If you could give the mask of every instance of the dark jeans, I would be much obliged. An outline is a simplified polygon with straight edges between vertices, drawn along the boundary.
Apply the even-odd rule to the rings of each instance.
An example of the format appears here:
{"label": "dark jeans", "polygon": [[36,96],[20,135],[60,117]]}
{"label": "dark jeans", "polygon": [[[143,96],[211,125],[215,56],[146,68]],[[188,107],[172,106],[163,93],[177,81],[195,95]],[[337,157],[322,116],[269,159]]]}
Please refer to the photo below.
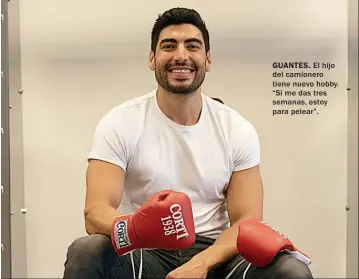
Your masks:
{"label": "dark jeans", "polygon": [[[65,264],[64,279],[85,279],[83,278],[96,279],[104,278],[113,279],[134,279],[131,255],[117,256],[108,237],[101,235],[89,235],[75,240],[69,247]],[[237,279],[242,278],[271,278],[275,279],[288,278],[313,278],[308,266],[288,254],[279,254],[270,265],[264,268],[258,268],[250,264],[238,255],[226,263],[213,269],[208,273],[207,278],[212,279],[224,279],[232,272],[229,278]],[[135,277],[138,278],[141,258],[142,258],[142,277],[144,279],[165,278],[168,273],[190,260],[195,255],[213,244],[214,240],[201,236],[197,236],[196,243],[190,248],[179,251],[155,250],[142,250],[142,257],[141,256],[141,250],[136,250],[133,254]]]}

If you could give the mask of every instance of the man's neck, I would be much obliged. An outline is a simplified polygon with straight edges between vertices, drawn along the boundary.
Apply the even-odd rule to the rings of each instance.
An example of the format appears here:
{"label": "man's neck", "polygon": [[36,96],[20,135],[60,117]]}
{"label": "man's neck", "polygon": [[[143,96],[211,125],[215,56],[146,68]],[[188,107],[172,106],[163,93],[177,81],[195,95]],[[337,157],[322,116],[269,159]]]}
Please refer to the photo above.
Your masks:
{"label": "man's neck", "polygon": [[184,95],[165,92],[161,87],[157,91],[157,98],[158,104],[163,113],[169,118],[173,121],[179,124],[188,126],[196,124],[199,120],[201,114],[202,106],[202,100],[201,93],[200,89],[193,93]]}

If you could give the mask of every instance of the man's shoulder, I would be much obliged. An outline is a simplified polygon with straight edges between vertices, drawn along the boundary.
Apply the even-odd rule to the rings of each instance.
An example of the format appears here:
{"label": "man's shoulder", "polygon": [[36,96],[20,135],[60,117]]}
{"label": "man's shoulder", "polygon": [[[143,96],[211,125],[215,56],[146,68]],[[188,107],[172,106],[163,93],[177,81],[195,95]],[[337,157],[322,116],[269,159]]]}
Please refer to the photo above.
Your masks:
{"label": "man's shoulder", "polygon": [[106,118],[114,118],[118,120],[121,119],[134,116],[140,116],[142,115],[141,111],[146,112],[148,107],[155,97],[155,90],[150,92],[125,101],[110,109],[104,116]]}
{"label": "man's shoulder", "polygon": [[101,131],[111,131],[120,134],[132,135],[134,133],[141,127],[142,127],[141,123],[143,123],[147,116],[148,108],[153,100],[155,96],[155,90],[148,93],[128,100],[127,100],[116,106],[111,108],[106,112],[103,115],[99,120],[97,124],[97,128]]}
{"label": "man's shoulder", "polygon": [[210,117],[213,119],[214,126],[223,136],[230,151],[235,165],[235,169],[237,170],[258,164],[259,160],[259,139],[256,127],[251,121],[235,109],[228,106],[217,101],[206,98],[206,102],[208,105]]}
{"label": "man's shoulder", "polygon": [[204,95],[204,99],[207,105],[210,114],[211,114],[223,125],[234,125],[238,127],[243,125],[247,126],[248,125],[252,125],[248,119],[239,112],[233,108],[227,105],[215,100],[210,97]]}
{"label": "man's shoulder", "polygon": [[140,110],[148,106],[151,101],[154,100],[155,95],[155,91],[151,91],[151,92],[129,99],[118,105],[111,110],[114,111],[120,111],[118,112],[125,111],[133,111]]}

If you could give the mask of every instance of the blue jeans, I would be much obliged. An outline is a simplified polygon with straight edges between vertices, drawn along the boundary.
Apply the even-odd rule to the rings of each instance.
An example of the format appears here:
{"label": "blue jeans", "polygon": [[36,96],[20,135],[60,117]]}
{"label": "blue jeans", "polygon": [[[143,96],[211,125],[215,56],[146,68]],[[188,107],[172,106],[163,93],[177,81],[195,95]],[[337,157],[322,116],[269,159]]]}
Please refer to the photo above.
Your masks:
{"label": "blue jeans", "polygon": [[[214,240],[203,236],[197,236],[195,244],[190,248],[182,250],[170,251],[158,249],[152,250],[137,250],[133,252],[133,259],[129,253],[123,256],[118,256],[113,249],[110,239],[103,235],[91,235],[76,239],[69,247],[65,264],[64,279],[82,279],[86,278],[97,279],[103,278],[110,279],[129,279],[138,278],[142,260],[142,267],[141,278],[146,279],[165,278],[168,273],[190,260],[193,256],[207,248],[213,244]],[[224,279],[229,275],[228,279],[253,278],[283,279],[286,278],[313,278],[310,269],[305,264],[288,254],[279,254],[269,266],[263,268],[259,268],[251,265],[239,255],[234,257],[224,264],[216,267],[209,272],[207,276],[208,279]]]}

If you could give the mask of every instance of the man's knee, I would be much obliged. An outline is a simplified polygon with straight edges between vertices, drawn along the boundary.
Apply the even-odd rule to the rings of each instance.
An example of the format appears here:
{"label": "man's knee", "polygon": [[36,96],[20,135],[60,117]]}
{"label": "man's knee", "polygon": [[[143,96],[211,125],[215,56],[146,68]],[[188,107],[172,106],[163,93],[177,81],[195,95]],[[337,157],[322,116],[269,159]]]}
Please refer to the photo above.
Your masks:
{"label": "man's knee", "polygon": [[83,259],[96,261],[98,257],[101,257],[103,253],[111,247],[110,239],[103,235],[96,234],[94,235],[84,236],[77,239],[69,246],[67,254],[69,260],[78,260]]}
{"label": "man's knee", "polygon": [[78,238],[69,246],[66,258],[65,265],[65,274],[90,274],[92,269],[97,268],[102,264],[106,254],[113,252],[111,242],[109,238],[103,235],[96,234]]}
{"label": "man's knee", "polygon": [[271,273],[269,277],[271,278],[292,279],[298,278],[305,279],[313,278],[312,274],[309,268],[306,264],[289,254],[279,254],[274,260],[271,267],[269,268]]}

